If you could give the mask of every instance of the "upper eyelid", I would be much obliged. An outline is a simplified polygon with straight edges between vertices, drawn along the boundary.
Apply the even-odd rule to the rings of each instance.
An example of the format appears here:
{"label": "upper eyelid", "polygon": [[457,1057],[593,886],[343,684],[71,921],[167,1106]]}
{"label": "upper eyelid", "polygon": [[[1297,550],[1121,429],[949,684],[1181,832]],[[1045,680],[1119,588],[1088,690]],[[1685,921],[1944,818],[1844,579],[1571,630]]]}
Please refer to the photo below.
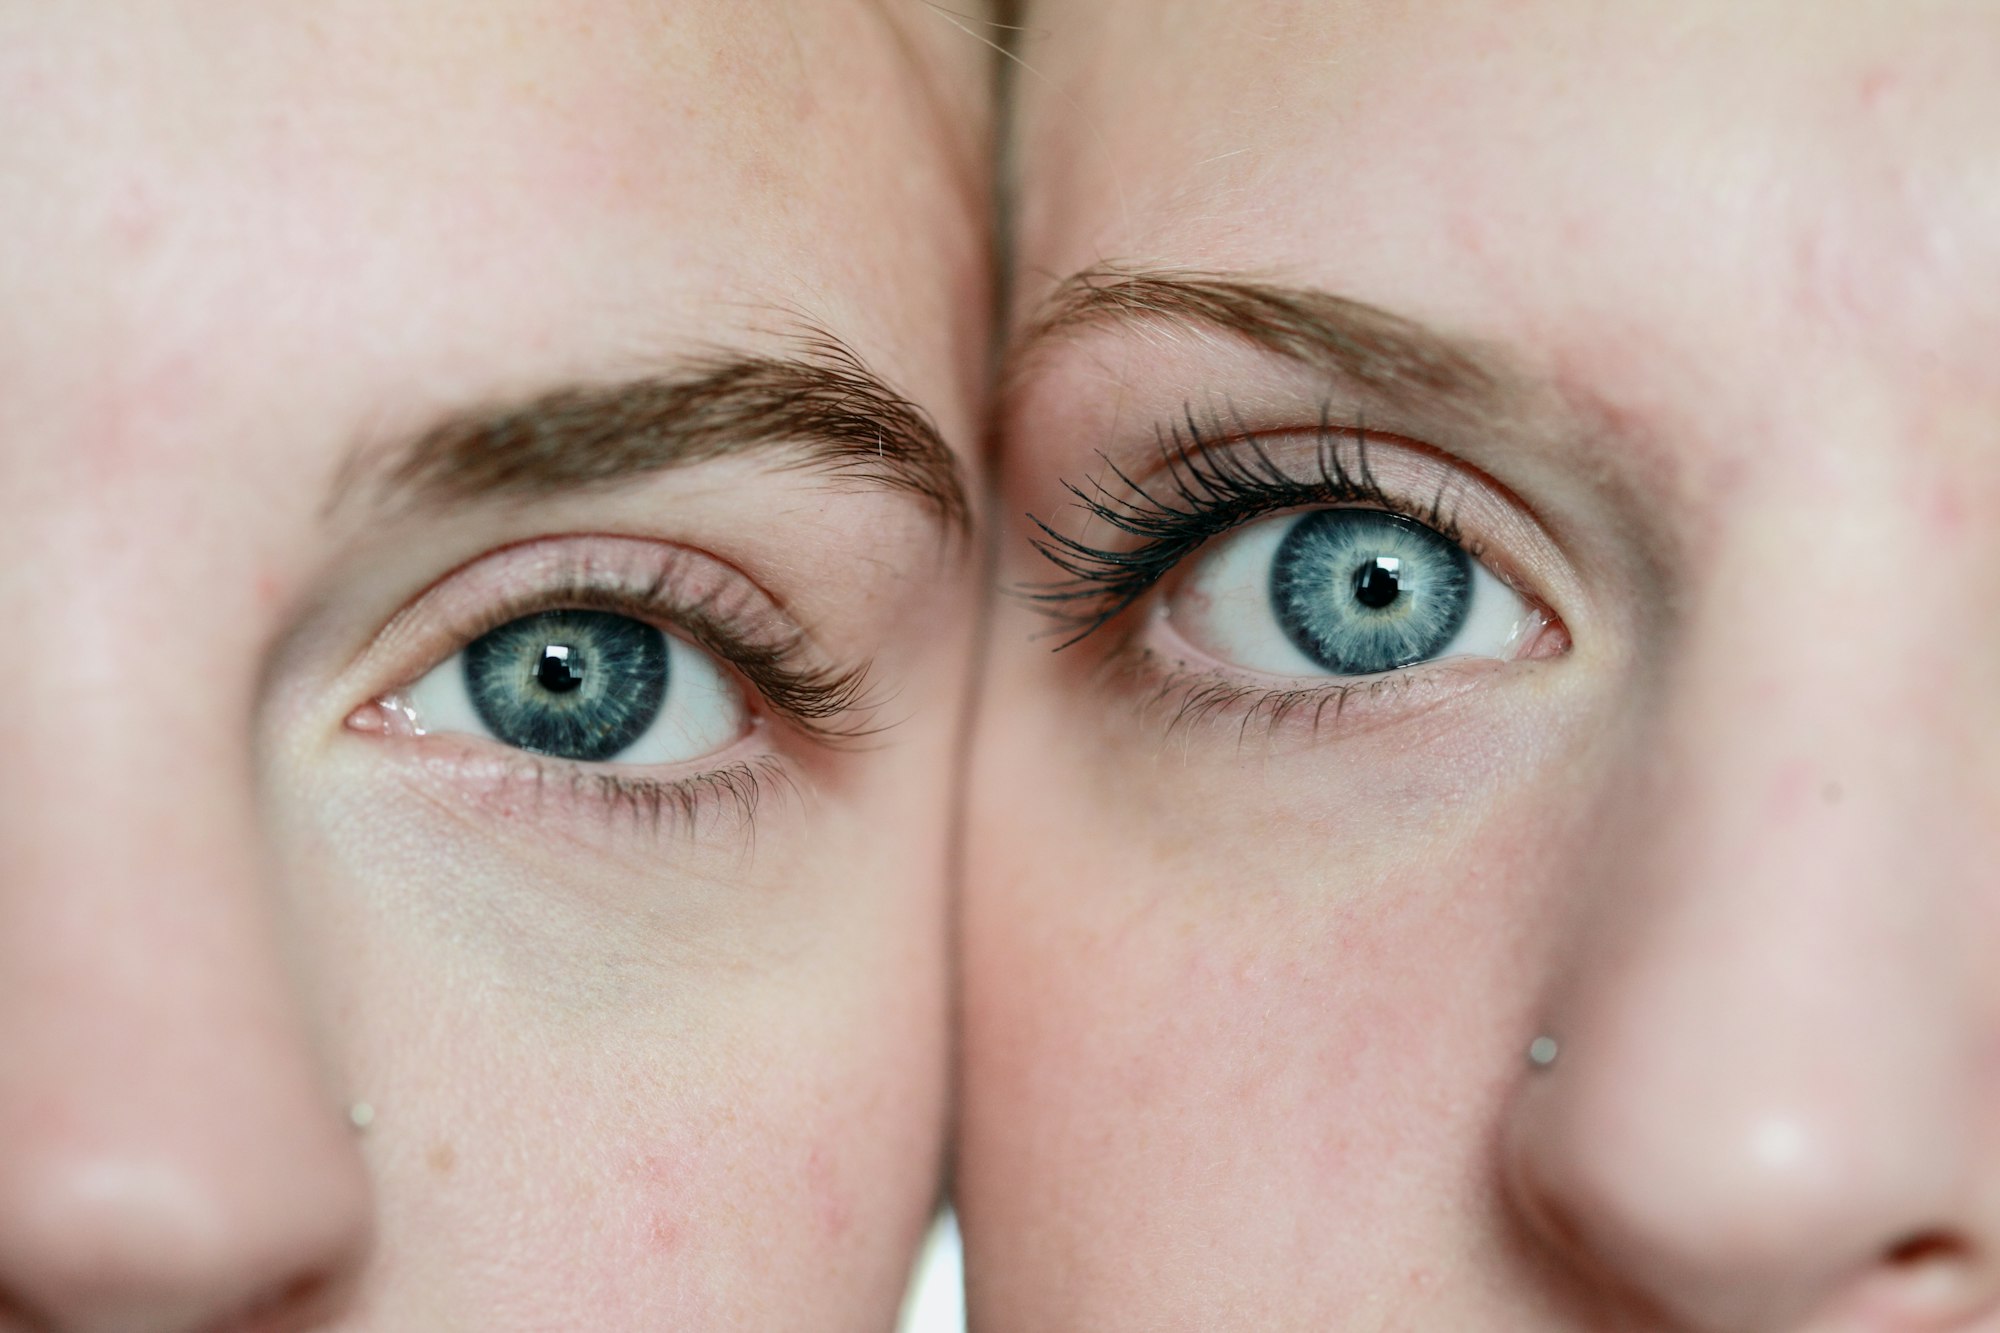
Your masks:
{"label": "upper eyelid", "polygon": [[[457,647],[552,595],[622,596],[628,604],[662,601],[678,570],[710,567],[741,580],[754,599],[762,590],[722,561],[679,544],[622,535],[578,533],[540,536],[489,550],[462,562],[409,597],[360,651],[357,659],[419,656],[450,640]],[[760,597],[774,613],[783,614],[774,599]]]}

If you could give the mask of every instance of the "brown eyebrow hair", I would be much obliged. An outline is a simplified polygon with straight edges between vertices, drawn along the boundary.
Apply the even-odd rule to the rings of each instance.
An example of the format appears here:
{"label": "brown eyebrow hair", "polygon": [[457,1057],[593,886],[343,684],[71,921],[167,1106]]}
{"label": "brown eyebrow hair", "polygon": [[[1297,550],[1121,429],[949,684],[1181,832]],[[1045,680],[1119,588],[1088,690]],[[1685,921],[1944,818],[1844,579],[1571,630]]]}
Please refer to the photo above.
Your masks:
{"label": "brown eyebrow hair", "polygon": [[[715,352],[679,365],[671,372],[608,383],[565,385],[516,401],[458,411],[424,430],[381,466],[368,467],[385,489],[431,504],[478,499],[518,498],[603,487],[718,458],[773,452],[794,454],[791,464],[922,499],[954,533],[969,530],[970,508],[959,463],[926,412],[870,371],[853,351],[832,335],[817,331],[798,338],[794,355]],[[354,486],[352,465],[337,486],[335,503]]]}
{"label": "brown eyebrow hair", "polygon": [[1304,364],[1319,367],[1385,392],[1416,392],[1434,398],[1462,398],[1493,393],[1510,377],[1480,351],[1379,307],[1313,288],[1288,286],[1214,272],[1153,270],[1106,264],[1084,269],[1058,284],[1020,334],[1009,358],[1010,385],[1037,350],[1061,332],[1092,325],[1152,320],[1200,324]]}

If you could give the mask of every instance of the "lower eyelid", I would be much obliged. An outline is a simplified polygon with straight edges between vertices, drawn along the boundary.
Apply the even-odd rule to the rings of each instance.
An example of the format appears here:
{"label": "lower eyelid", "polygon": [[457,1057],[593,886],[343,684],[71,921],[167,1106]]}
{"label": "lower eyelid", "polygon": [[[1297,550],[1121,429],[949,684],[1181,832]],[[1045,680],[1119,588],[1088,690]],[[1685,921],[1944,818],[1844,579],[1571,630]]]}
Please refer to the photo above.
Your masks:
{"label": "lower eyelid", "polygon": [[392,736],[378,758],[390,765],[405,793],[465,827],[479,839],[518,836],[530,843],[575,838],[594,850],[599,835],[624,829],[650,835],[747,831],[759,806],[771,795],[799,789],[792,767],[754,736],[686,772],[664,772],[617,765],[585,764],[504,748],[477,738],[447,734],[428,737]]}
{"label": "lower eyelid", "polygon": [[1312,680],[1261,676],[1216,663],[1176,654],[1171,644],[1150,644],[1141,637],[1119,646],[1103,664],[1104,680],[1133,705],[1141,724],[1160,728],[1164,737],[1210,733],[1228,742],[1293,737],[1306,742],[1399,724],[1494,683],[1496,677],[1522,664],[1478,657],[1449,658],[1374,676]]}

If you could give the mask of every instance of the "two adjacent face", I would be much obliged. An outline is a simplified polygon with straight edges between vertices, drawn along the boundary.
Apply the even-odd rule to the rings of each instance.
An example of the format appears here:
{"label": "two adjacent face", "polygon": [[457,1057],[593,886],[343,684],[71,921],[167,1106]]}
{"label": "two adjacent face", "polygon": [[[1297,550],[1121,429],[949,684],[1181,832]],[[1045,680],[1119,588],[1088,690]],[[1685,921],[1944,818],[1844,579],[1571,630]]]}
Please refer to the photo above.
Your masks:
{"label": "two adjacent face", "polygon": [[[0,17],[6,141],[0,591],[16,631],[0,816],[0,1328],[106,1330],[320,1327],[883,1328],[949,1152],[979,1328],[1974,1328],[2000,1284],[1993,888],[1992,515],[2000,509],[2000,184],[1993,153],[2000,14],[1947,6],[1369,7],[1102,0],[1029,9],[1008,123],[994,126],[983,18],[832,0],[824,4],[28,13]],[[989,170],[996,134],[1010,159],[1003,369],[991,393]],[[947,844],[963,799],[955,932]]]}

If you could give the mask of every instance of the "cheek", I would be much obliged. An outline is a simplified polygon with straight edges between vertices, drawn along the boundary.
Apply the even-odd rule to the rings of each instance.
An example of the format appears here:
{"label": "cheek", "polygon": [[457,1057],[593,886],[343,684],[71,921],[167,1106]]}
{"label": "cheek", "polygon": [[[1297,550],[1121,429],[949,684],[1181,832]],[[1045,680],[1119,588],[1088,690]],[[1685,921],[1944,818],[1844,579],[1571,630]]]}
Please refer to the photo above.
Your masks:
{"label": "cheek", "polygon": [[341,1068],[331,1082],[371,1101],[377,1116],[363,1143],[382,1212],[369,1298],[386,1310],[421,1306],[424,1326],[455,1325],[477,1310],[495,1327],[569,1327],[584,1309],[593,1328],[862,1327],[891,1310],[936,1192],[945,1059],[941,899],[934,873],[857,849],[837,827],[824,823],[801,858],[777,837],[761,845],[758,873],[723,881],[659,863],[696,853],[665,842],[651,867],[562,844],[549,873],[521,886],[489,834],[484,854],[421,803],[397,819],[394,786],[366,785],[312,803],[321,814],[349,809],[366,835],[314,825],[289,829],[301,955],[315,972]]}
{"label": "cheek", "polygon": [[[378,1248],[390,1263],[378,1277],[397,1300],[431,1298],[441,1310],[502,1312],[521,1326],[560,1327],[586,1309],[595,1328],[827,1327],[893,1307],[900,1276],[933,1195],[940,1103],[930,1034],[899,1030],[893,1052],[857,1032],[853,1006],[825,997],[845,1018],[801,1020],[739,995],[744,1020],[577,1025],[488,997],[475,1005],[435,996],[436,1048],[401,1068],[378,1068],[370,1083],[384,1099],[366,1144],[385,1216]],[[798,1042],[756,1034],[802,1029]]]}
{"label": "cheek", "polygon": [[[1128,874],[1108,901],[1087,902],[1107,881],[1052,884],[1036,918],[1025,908],[1005,927],[969,909],[965,1135],[960,1163],[976,1269],[1027,1271],[1031,1286],[1062,1272],[1114,1322],[1121,1309],[1212,1313],[1222,1326],[1249,1292],[1312,1291],[1316,1303],[1372,1299],[1473,1249],[1494,1124],[1519,1053],[1510,1029],[1521,1021],[1520,979],[1507,974],[1507,939],[1477,898],[1515,896],[1501,846],[1474,839],[1459,860],[1404,877],[1408,901],[1356,907],[1316,895],[1289,897],[1282,869],[1247,853],[1143,880]],[[1194,1248],[1206,1256],[1195,1279],[1178,1262]]]}
{"label": "cheek", "polygon": [[1170,1263],[1192,1243],[1227,1252],[1231,1271],[1358,1292],[1399,1277],[1384,1269],[1477,1247],[1490,1187],[1494,1128],[1516,1073],[1547,965],[1549,928],[1576,899],[1569,872],[1589,786],[1560,732],[1468,699],[1467,711],[1361,738],[1331,738],[1286,757],[1196,752],[1134,765],[1091,738],[996,739],[978,765],[966,906],[966,1132],[961,1169],[1000,1266],[1008,1228],[1053,1227],[1066,1238],[1066,1263],[1123,1272],[1134,1292],[1168,1290],[1185,1278]]}
{"label": "cheek", "polygon": [[853,1277],[870,1266],[865,1232],[900,1234],[906,1227],[902,1216],[885,1217],[869,1196],[885,1183],[865,1145],[856,1149],[856,1124],[829,1110],[827,1088],[781,1103],[769,1094],[759,1112],[701,1124],[678,1124],[666,1113],[625,1142],[607,1142],[600,1189],[589,1191],[565,1226],[550,1231],[582,1242],[560,1244],[539,1264],[543,1272],[571,1273],[584,1289],[575,1308],[626,1312],[628,1326],[639,1327],[670,1313],[672,1327],[723,1329],[757,1324],[785,1311],[881,1308],[880,1302],[857,1301]]}

